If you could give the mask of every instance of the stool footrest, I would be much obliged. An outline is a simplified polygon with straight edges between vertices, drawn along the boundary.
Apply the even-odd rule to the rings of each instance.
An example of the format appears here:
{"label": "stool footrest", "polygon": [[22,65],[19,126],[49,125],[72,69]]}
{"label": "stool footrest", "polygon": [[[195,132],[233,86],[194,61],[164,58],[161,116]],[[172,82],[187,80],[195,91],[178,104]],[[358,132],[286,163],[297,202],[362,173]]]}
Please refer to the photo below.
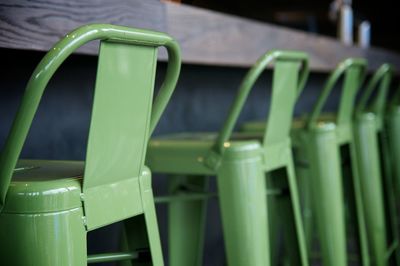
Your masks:
{"label": "stool footrest", "polygon": [[[211,198],[217,198],[219,194],[215,193],[206,193],[192,192],[194,193],[188,192],[190,193],[185,193],[174,195],[159,196],[155,197],[155,203],[160,204],[165,204],[170,203],[176,201],[188,201],[205,200]],[[283,189],[269,189],[266,191],[266,195],[268,196],[281,195],[283,191],[281,190]]]}
{"label": "stool footrest", "polygon": [[198,193],[184,193],[176,195],[172,195],[162,196],[155,197],[155,203],[168,203],[176,201],[185,201],[204,200],[210,198],[215,198],[218,196],[217,193],[200,193],[196,192]]}
{"label": "stool footrest", "polygon": [[109,262],[113,261],[132,260],[137,259],[141,257],[150,257],[145,254],[149,254],[149,250],[143,250],[139,251],[128,252],[108,253],[103,253],[91,255],[89,255],[87,260],[88,264],[91,263]]}

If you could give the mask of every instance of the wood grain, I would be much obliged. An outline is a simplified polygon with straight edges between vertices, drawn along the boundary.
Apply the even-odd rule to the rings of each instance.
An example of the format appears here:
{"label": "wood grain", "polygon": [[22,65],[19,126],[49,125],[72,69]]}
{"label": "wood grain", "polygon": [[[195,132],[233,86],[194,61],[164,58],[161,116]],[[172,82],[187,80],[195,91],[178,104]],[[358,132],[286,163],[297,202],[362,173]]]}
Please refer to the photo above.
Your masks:
{"label": "wood grain", "polygon": [[[164,5],[157,1],[123,0],[114,1],[104,0],[44,0],[40,1],[14,0],[4,1],[0,0],[0,47],[20,49],[26,49],[46,51],[56,42],[62,37],[70,31],[84,24],[93,23],[108,23],[143,28],[154,29],[160,31],[165,31]],[[86,54],[96,54],[98,45],[90,44],[81,48],[78,52]]]}
{"label": "wood grain", "polygon": [[[247,67],[253,64],[258,57],[266,51],[272,49],[286,49],[307,51],[310,55],[312,70],[325,72],[333,69],[338,62],[348,57],[364,57],[368,59],[370,69],[375,69],[384,62],[392,63],[400,71],[400,54],[377,48],[363,49],[354,46],[350,47],[343,45],[334,39],[311,34],[286,28],[227,15],[220,13],[173,3],[154,0],[120,0],[116,1],[98,0],[55,0],[29,1],[25,0],[5,1],[0,1],[0,47],[16,49],[26,49],[46,51],[61,37],[71,30],[83,24],[92,23],[108,23],[164,31],[175,37],[182,47],[183,62],[189,63]],[[85,54],[97,54],[97,46],[92,44],[82,48],[77,52]],[[166,54],[161,51],[159,59],[166,60]]]}

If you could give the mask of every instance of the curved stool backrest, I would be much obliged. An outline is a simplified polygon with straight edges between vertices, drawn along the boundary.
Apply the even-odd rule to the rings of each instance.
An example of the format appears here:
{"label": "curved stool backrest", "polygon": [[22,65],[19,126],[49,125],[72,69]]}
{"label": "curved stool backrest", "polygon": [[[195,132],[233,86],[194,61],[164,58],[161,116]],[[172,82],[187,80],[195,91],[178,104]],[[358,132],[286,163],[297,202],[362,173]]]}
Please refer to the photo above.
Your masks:
{"label": "curved stool backrest", "polygon": [[315,126],[321,113],[322,109],[335,85],[344,74],[344,79],[342,87],[341,95],[337,112],[336,124],[339,126],[343,125],[347,125],[351,123],[353,117],[354,101],[358,90],[365,79],[366,71],[366,66],[367,64],[365,59],[355,58],[349,58],[340,63],[334,71],[330,75],[324,86],[324,87],[310,115],[306,124],[308,128]]}
{"label": "curved stool backrest", "polygon": [[270,51],[261,56],[251,69],[247,73],[240,86],[227,118],[219,134],[214,147],[214,152],[221,155],[225,149],[224,145],[230,138],[235,125],[249,93],[255,83],[267,66],[274,62],[273,71],[273,79],[270,108],[267,120],[268,126],[264,133],[263,146],[265,147],[288,140],[292,121],[293,111],[294,105],[306,82],[309,73],[307,53],[293,51]]}
{"label": "curved stool backrest", "polygon": [[[178,44],[169,36],[162,33],[104,24],[93,24],[78,28],[65,36],[47,53],[36,68],[28,83],[16,116],[0,156],[0,210],[4,205],[8,188],[17,162],[30,127],[45,88],[55,72],[68,56],[78,48],[92,40],[100,40],[100,44],[96,82],[87,147],[83,185],[83,195],[88,229],[95,228],[114,219],[124,215],[124,205],[132,204],[118,197],[121,211],[110,211],[105,213],[98,196],[100,192],[111,200],[118,194],[118,187],[127,185],[130,178],[139,176],[143,170],[145,153],[148,139],[159,119],[175,87],[180,71],[180,53]],[[165,80],[152,107],[153,92],[158,46],[165,46],[169,54],[169,64]],[[95,216],[102,217],[100,222],[96,222]]]}
{"label": "curved stool backrest", "polygon": [[[388,93],[391,82],[393,76],[394,68],[389,64],[382,64],[379,68],[369,80],[366,86],[356,107],[356,115],[368,111],[374,113],[378,119],[378,126],[381,130],[383,123],[383,119],[386,107]],[[373,95],[374,99],[371,98]],[[375,90],[377,92],[374,94]]]}

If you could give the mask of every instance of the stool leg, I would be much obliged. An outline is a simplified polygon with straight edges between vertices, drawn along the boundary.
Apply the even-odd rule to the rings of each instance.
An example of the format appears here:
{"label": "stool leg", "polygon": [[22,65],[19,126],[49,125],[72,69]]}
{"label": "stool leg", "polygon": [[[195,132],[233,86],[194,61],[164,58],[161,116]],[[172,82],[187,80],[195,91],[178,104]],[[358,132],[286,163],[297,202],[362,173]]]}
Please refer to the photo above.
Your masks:
{"label": "stool leg", "polygon": [[361,190],[363,198],[364,210],[366,221],[367,235],[369,239],[374,265],[381,266],[386,265],[386,258],[385,258],[387,246],[386,237],[386,226],[384,209],[382,180],[379,156],[375,120],[365,116],[358,119],[355,126],[355,141],[356,155],[358,159],[358,166],[360,177]]}
{"label": "stool leg", "polygon": [[267,206],[266,187],[265,176],[262,170],[261,159],[258,155],[253,157],[233,159],[228,159],[224,158],[218,171],[217,176],[217,180],[219,195],[219,200],[222,217],[222,222],[228,265],[233,266],[246,266],[250,265],[259,266],[266,266],[270,265],[270,261],[268,237]]}
{"label": "stool leg", "polygon": [[301,213],[300,203],[298,190],[293,161],[292,157],[288,163],[287,172],[288,170],[288,178],[290,193],[291,200],[293,211],[294,218],[296,229],[297,240],[299,247],[300,256],[302,265],[309,265],[305,235],[304,234],[304,228]]}
{"label": "stool leg", "polygon": [[[168,209],[169,231],[169,264],[175,266],[202,265],[204,242],[204,234],[208,199],[200,200],[195,200],[188,200],[172,201],[169,205]],[[189,194],[195,192],[205,192],[209,186],[209,178],[202,176],[173,176],[169,178],[170,194],[180,195]]]}
{"label": "stool leg", "polygon": [[139,180],[140,184],[144,214],[147,232],[153,265],[157,266],[160,265],[160,266],[164,265],[162,252],[157,220],[155,208],[154,197],[152,189],[151,174],[149,170],[144,170]]}
{"label": "stool leg", "polygon": [[73,209],[50,213],[25,214],[18,214],[0,213],[0,265],[31,265],[52,266],[56,265],[65,266],[73,265],[82,266],[87,265],[86,231],[82,219],[83,215],[82,208],[77,208]]}
{"label": "stool leg", "polygon": [[[134,217],[124,220],[124,225],[122,233],[122,249],[125,251],[135,251],[148,250],[149,246],[149,240],[144,215],[139,215]],[[117,264],[120,266],[133,266],[131,265],[139,266],[152,265],[150,259],[144,260],[139,258],[134,261],[128,260],[121,261]]]}
{"label": "stool leg", "polygon": [[357,160],[356,151],[355,147],[354,142],[350,142],[349,147],[350,155],[353,190],[349,200],[351,204],[351,200],[355,208],[355,214],[357,219],[358,239],[359,244],[361,253],[362,263],[363,266],[368,266],[371,264],[370,259],[368,243],[366,224],[366,219],[363,204],[361,184]]}
{"label": "stool leg", "polygon": [[313,193],[315,214],[322,253],[323,266],[343,266],[347,265],[345,220],[344,211],[344,202],[342,178],[340,166],[340,158],[338,149],[335,129],[323,129],[319,128],[311,133],[309,140],[303,148],[308,150],[311,173],[310,177],[311,181],[310,183]]}
{"label": "stool leg", "polygon": [[296,227],[293,209],[292,204],[290,197],[290,191],[287,174],[287,170],[283,168],[270,172],[271,176],[271,181],[270,183],[272,188],[281,192],[275,197],[276,209],[277,210],[276,214],[282,226],[284,239],[285,256],[284,257],[283,265],[286,265],[287,260],[289,260],[289,265],[293,266],[296,265],[302,265],[300,248],[296,231]]}
{"label": "stool leg", "polygon": [[[151,172],[147,169],[142,172],[142,176],[139,177],[140,187],[142,197],[143,215],[139,215],[126,220],[124,222],[122,245],[124,249],[132,251],[150,248],[151,257],[151,261],[139,259],[133,265],[149,265],[162,266],[164,265],[160,239],[153,195],[151,181]],[[128,266],[132,265],[132,261],[122,261],[118,265]]]}
{"label": "stool leg", "polygon": [[274,187],[282,191],[282,194],[276,198],[280,219],[284,229],[285,247],[288,254],[290,265],[309,265],[303,224],[300,207],[300,203],[294,169],[293,162],[290,160],[286,169],[282,168],[271,172],[271,175]]}
{"label": "stool leg", "polygon": [[303,175],[303,179],[302,177],[300,183],[301,188],[300,191],[303,196],[303,213],[304,229],[306,245],[308,254],[312,253],[314,234],[315,236],[315,224],[312,209],[313,209],[312,204],[313,206],[314,202],[312,198],[312,194],[310,181],[310,175]]}
{"label": "stool leg", "polygon": [[[343,179],[343,188],[345,203],[345,208],[346,230],[348,234],[351,233],[357,243],[358,253],[356,254],[351,253],[350,257],[359,259],[362,266],[370,266],[370,257],[368,244],[367,242],[365,218],[360,191],[360,187],[358,179],[358,171],[354,159],[352,156],[352,150],[351,145],[345,145],[340,147],[341,167]],[[348,247],[351,246],[351,238],[347,238],[347,242],[349,243]],[[348,249],[351,252],[354,250]]]}
{"label": "stool leg", "polygon": [[314,208],[313,206],[314,202],[312,198],[312,191],[311,184],[312,186],[310,168],[309,164],[310,160],[307,158],[309,157],[305,149],[301,148],[302,149],[296,149],[295,157],[297,162],[295,164],[295,172],[299,185],[299,189],[303,214],[303,218],[304,230],[308,254],[312,254],[312,248],[315,231],[314,219],[312,211]]}

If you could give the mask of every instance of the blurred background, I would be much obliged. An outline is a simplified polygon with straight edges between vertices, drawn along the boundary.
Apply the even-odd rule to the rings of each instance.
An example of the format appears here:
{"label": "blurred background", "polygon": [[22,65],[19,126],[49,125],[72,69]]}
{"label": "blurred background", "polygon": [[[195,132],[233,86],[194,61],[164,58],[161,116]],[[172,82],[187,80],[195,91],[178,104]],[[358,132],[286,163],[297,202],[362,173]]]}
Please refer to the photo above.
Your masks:
{"label": "blurred background", "polygon": [[329,36],[334,38],[338,35],[337,22],[339,18],[339,11],[341,4],[346,3],[352,6],[354,14],[354,24],[358,25],[367,19],[372,26],[372,45],[399,51],[400,43],[399,34],[396,33],[398,22],[396,7],[396,2],[392,0],[384,0],[380,1],[368,0],[342,0],[338,1],[326,0],[249,0],[245,1],[235,0],[172,0],[172,2],[181,3],[235,15],[242,17],[292,28],[317,34]]}

